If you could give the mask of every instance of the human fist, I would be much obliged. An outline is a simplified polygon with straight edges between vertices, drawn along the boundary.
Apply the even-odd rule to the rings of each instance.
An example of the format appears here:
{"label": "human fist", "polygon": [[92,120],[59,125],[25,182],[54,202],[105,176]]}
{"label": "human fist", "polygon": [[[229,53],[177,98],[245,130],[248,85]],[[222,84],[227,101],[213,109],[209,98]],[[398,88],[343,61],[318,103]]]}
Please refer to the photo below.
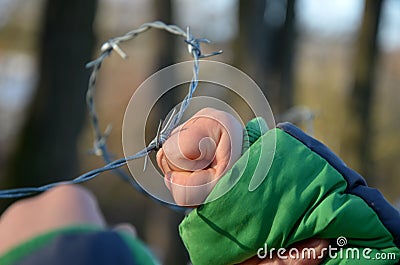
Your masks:
{"label": "human fist", "polygon": [[229,113],[210,108],[206,108],[201,110],[194,115],[186,122],[173,130],[171,134],[157,154],[157,162],[165,177],[164,180],[176,203],[181,206],[196,206],[202,204],[222,175],[238,160],[241,155],[243,136],[243,128],[239,121]]}

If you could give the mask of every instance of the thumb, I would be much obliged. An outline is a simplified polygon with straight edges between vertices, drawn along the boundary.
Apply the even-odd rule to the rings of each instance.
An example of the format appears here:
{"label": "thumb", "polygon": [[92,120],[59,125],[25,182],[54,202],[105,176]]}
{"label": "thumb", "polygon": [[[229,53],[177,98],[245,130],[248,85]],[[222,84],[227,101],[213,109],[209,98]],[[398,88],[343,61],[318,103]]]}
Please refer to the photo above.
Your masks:
{"label": "thumb", "polygon": [[215,123],[213,120],[209,121],[209,119],[203,117],[190,120],[175,130],[170,137],[164,144],[163,149],[169,163],[175,170],[188,171],[194,171],[203,169],[210,165],[214,159],[218,139],[215,139],[210,131],[210,123]]}

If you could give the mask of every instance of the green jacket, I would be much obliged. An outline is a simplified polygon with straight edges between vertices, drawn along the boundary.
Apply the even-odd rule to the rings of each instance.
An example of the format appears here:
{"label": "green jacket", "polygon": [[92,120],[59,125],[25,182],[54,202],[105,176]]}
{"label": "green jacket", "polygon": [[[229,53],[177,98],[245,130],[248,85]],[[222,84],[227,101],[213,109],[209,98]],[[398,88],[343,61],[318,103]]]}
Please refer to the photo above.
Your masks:
{"label": "green jacket", "polygon": [[179,227],[181,237],[189,253],[193,265],[202,265],[237,264],[258,254],[265,254],[262,250],[285,248],[296,242],[309,238],[326,238],[340,246],[335,255],[330,255],[325,259],[324,264],[396,264],[400,258],[400,214],[383,197],[378,191],[367,186],[363,178],[347,166],[325,146],[289,123],[280,124],[275,128],[267,131],[265,121],[256,118],[247,125],[249,148],[228,172],[223,176],[208,198],[218,197],[225,189],[232,187],[224,195],[195,209],[186,216]]}

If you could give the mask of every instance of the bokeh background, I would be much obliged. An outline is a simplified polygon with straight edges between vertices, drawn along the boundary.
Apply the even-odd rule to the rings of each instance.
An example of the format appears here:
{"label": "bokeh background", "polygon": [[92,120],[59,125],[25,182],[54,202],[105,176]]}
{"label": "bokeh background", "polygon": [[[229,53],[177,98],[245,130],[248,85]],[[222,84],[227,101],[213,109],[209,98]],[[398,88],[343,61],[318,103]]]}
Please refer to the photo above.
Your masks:
{"label": "bokeh background", "polygon": [[[364,175],[370,185],[379,188],[390,202],[400,207],[400,3],[396,0],[201,0],[84,0],[0,0],[0,189],[28,186],[36,186],[54,181],[70,179],[84,172],[103,165],[102,159],[90,154],[93,138],[85,104],[85,93],[90,72],[83,65],[98,55],[101,43],[111,37],[121,35],[145,22],[161,20],[184,28],[189,25],[194,36],[209,38],[214,43],[203,47],[207,51],[224,50],[223,54],[212,59],[234,65],[252,77],[262,89],[269,101],[277,121],[291,121],[329,146],[353,168]],[[114,54],[105,60],[99,78],[95,97],[102,129],[110,122],[114,127],[108,139],[108,146],[115,158],[122,157],[121,128],[125,108],[136,87],[155,71],[173,63],[190,59],[183,41],[162,31],[152,30],[121,46],[130,55],[126,62]],[[85,185],[96,195],[106,218],[111,226],[120,222],[131,222],[136,226],[140,237],[149,245],[164,264],[187,264],[188,257],[178,236],[177,227],[183,215],[157,203],[134,189],[112,173],[105,173]],[[182,93],[176,93],[154,110],[163,118],[173,102],[179,102],[183,97]],[[2,211],[13,200],[1,200],[0,205]]]}

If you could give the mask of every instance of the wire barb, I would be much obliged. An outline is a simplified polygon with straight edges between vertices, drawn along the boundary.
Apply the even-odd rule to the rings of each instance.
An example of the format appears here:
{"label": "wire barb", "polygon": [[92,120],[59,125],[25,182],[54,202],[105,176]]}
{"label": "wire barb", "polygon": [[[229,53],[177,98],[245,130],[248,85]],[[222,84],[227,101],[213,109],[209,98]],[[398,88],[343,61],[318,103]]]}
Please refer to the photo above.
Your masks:
{"label": "wire barb", "polygon": [[[143,24],[136,29],[132,30],[121,36],[110,39],[101,46],[101,54],[94,60],[86,64],[86,68],[92,68],[92,72],[89,79],[86,97],[86,101],[94,133],[94,138],[93,153],[102,157],[106,165],[88,172],[72,180],[57,182],[38,187],[23,188],[4,190],[0,190],[0,198],[16,198],[33,195],[63,184],[78,184],[92,179],[101,173],[106,171],[113,170],[122,178],[135,187],[138,191],[147,195],[146,191],[129,175],[118,168],[125,165],[130,161],[145,156],[144,171],[147,164],[148,154],[159,149],[168,138],[173,129],[178,126],[185,111],[188,107],[195,91],[198,85],[199,65],[199,59],[221,54],[223,51],[218,51],[207,54],[203,54],[201,50],[201,43],[210,43],[209,39],[199,38],[194,38],[190,32],[188,27],[185,31],[175,25],[168,25],[160,21],[150,22]],[[167,31],[172,34],[182,37],[187,44],[189,52],[193,58],[193,76],[189,85],[188,92],[182,102],[178,111],[174,108],[171,114],[168,115],[164,122],[160,122],[155,138],[150,142],[148,146],[131,156],[112,161],[106,143],[112,127],[108,125],[104,133],[100,132],[99,121],[94,102],[94,92],[98,73],[104,60],[114,51],[125,60],[128,56],[119,46],[120,43],[133,39],[138,35],[150,29],[154,28]],[[171,208],[181,210],[181,207],[175,207],[159,200],[155,200]]]}

